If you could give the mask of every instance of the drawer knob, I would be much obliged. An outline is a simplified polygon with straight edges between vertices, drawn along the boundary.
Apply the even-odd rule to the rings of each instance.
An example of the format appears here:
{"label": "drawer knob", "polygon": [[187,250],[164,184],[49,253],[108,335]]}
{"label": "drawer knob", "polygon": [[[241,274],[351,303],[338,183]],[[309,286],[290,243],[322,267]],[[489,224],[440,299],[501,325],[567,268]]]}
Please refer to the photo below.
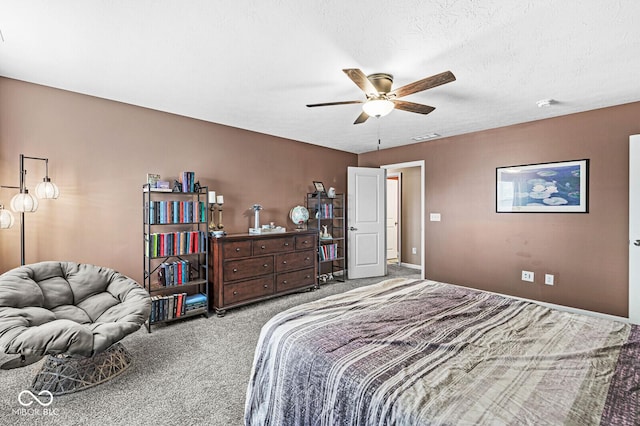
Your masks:
{"label": "drawer knob", "polygon": [[287,242],[283,244],[285,245],[283,246],[288,247],[289,245],[289,243]]}
{"label": "drawer knob", "polygon": [[268,264],[264,264],[263,267],[267,268],[268,266]]}
{"label": "drawer knob", "polygon": [[263,245],[262,244],[261,249],[265,249],[266,247],[267,246]]}
{"label": "drawer knob", "polygon": [[308,240],[305,240],[301,243],[304,244],[308,244]]}
{"label": "drawer knob", "polygon": [[309,261],[310,259],[311,258],[307,257],[306,256],[305,261]]}
{"label": "drawer knob", "polygon": [[233,291],[233,294],[234,296],[238,294],[237,291]]}
{"label": "drawer knob", "polygon": [[287,264],[287,261],[285,260],[284,259],[282,263],[284,264]]}
{"label": "drawer knob", "polygon": [[264,288],[268,288],[268,285],[266,284],[265,283]]}
{"label": "drawer knob", "polygon": [[287,280],[283,280],[282,284],[286,285],[287,284]]}
{"label": "drawer knob", "polygon": [[310,278],[310,275],[306,275],[305,277],[306,279]]}
{"label": "drawer knob", "polygon": [[234,273],[238,271],[237,267],[236,269],[235,267],[233,270]]}
{"label": "drawer knob", "polygon": [[238,247],[234,250],[237,252],[241,251],[240,250],[240,248]]}

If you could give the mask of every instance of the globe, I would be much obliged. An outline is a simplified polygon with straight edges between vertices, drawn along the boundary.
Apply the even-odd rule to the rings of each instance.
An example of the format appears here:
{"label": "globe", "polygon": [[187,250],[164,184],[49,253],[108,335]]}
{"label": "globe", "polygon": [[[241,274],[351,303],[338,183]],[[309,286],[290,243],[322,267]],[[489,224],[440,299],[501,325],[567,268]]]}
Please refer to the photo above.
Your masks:
{"label": "globe", "polygon": [[289,216],[293,223],[297,225],[299,229],[304,223],[308,221],[309,217],[309,213],[307,209],[303,206],[298,205],[294,207],[290,210]]}

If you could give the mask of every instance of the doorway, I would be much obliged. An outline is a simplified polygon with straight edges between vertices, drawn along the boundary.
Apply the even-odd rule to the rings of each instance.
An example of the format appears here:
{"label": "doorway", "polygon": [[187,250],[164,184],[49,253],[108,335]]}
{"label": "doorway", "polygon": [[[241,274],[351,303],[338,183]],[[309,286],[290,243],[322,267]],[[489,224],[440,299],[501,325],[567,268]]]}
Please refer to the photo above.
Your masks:
{"label": "doorway", "polygon": [[[399,200],[398,207],[399,224],[398,231],[398,264],[420,270],[422,279],[426,277],[425,264],[425,193],[424,189],[425,183],[425,164],[424,160],[383,165],[380,168],[387,169],[387,176],[399,175],[398,196]],[[392,215],[387,211],[386,216]]]}
{"label": "doorway", "polygon": [[387,188],[386,225],[387,257],[387,264],[400,264],[401,254],[400,256],[401,239],[400,224],[401,216],[401,201],[400,197],[401,179],[401,173],[388,173],[386,183]]}

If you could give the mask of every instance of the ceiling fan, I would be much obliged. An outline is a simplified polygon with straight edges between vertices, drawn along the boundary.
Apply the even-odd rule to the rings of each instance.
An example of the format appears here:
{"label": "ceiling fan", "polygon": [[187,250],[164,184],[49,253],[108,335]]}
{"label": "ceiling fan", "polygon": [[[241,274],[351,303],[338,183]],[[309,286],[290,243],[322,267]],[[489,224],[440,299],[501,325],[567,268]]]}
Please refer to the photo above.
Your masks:
{"label": "ceiling fan", "polygon": [[377,73],[366,76],[359,68],[351,68],[342,70],[365,94],[366,100],[345,101],[314,104],[308,104],[307,107],[329,106],[362,103],[363,112],[359,115],[353,124],[359,124],[364,122],[371,116],[381,117],[391,112],[394,108],[410,112],[422,114],[430,114],[436,107],[400,100],[399,98],[457,80],[454,75],[448,71],[419,80],[396,89],[391,90],[393,75],[384,73]]}

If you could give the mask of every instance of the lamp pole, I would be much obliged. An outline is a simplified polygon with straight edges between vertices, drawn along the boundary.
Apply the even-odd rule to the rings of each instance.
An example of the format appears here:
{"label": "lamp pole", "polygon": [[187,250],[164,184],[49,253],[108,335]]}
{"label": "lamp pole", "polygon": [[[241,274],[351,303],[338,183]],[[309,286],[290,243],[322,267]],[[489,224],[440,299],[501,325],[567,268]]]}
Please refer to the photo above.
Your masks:
{"label": "lamp pole", "polygon": [[[25,213],[23,209],[20,213],[20,239],[21,261],[21,266],[25,266]],[[24,168],[24,160],[25,156],[22,154],[20,154],[20,181],[19,188],[22,195],[25,191],[25,176],[26,172]]]}

